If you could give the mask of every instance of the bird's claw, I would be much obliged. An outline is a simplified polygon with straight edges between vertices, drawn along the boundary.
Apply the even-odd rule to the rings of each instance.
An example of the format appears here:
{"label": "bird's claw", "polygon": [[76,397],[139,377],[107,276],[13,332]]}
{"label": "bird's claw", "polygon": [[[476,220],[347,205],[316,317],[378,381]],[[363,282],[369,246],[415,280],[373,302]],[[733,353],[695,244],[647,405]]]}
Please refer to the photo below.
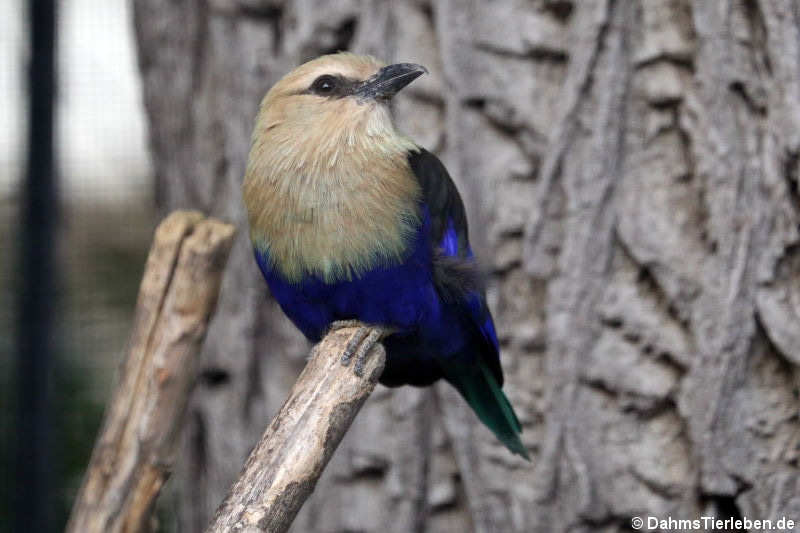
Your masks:
{"label": "bird's claw", "polygon": [[383,334],[382,330],[370,329],[368,334],[359,347],[355,355],[355,359],[354,372],[358,377],[362,377],[369,352],[380,340]]}
{"label": "bird's claw", "polygon": [[348,341],[341,358],[341,362],[343,366],[348,366],[352,358],[356,354],[360,344],[369,335],[370,331],[369,328],[359,325],[355,332]]}
{"label": "bird's claw", "polygon": [[341,358],[341,364],[348,367],[351,361],[355,357],[354,373],[359,377],[362,377],[368,354],[373,346],[379,342],[381,338],[385,335],[385,331],[381,328],[373,327],[366,327],[356,320],[335,321],[330,328],[332,330],[347,327],[357,327],[356,331],[348,341]]}

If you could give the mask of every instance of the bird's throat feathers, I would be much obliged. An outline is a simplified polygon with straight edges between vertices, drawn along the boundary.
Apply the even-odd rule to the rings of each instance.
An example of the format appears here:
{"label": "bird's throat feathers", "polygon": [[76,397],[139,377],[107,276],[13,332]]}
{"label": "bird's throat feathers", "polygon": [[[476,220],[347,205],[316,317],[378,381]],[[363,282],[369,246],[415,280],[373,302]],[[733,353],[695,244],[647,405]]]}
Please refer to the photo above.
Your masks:
{"label": "bird's throat feathers", "polygon": [[418,149],[412,141],[395,132],[387,106],[375,103],[359,103],[350,98],[319,105],[299,99],[291,105],[309,105],[309,110],[271,108],[268,94],[263,103],[254,133],[244,186],[244,199],[248,214],[251,238],[257,250],[268,257],[271,266],[290,282],[299,282],[309,274],[330,283],[349,279],[373,268],[399,263],[407,255],[419,221],[420,187],[409,166],[407,152]]}

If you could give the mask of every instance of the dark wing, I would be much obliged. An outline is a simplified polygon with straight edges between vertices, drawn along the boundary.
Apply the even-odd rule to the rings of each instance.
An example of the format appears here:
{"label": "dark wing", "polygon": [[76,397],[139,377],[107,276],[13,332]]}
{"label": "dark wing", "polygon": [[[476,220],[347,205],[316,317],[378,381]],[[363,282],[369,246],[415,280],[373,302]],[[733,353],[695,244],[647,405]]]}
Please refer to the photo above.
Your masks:
{"label": "dark wing", "polygon": [[459,193],[447,170],[438,158],[423,148],[408,153],[408,158],[410,166],[422,189],[424,201],[429,208],[431,219],[431,232],[435,242],[439,243],[451,253],[447,254],[467,257],[469,248],[468,235],[468,226],[465,209]]}
{"label": "dark wing", "polygon": [[480,334],[479,340],[485,349],[480,350],[482,358],[499,384],[504,382],[499,360],[499,347],[492,318],[485,301],[485,290],[468,239],[468,226],[465,208],[459,193],[447,170],[438,158],[423,148],[410,152],[407,160],[422,189],[423,201],[429,211],[432,241],[436,247],[434,254],[434,281],[440,295],[447,303],[458,307],[464,317],[472,323]]}

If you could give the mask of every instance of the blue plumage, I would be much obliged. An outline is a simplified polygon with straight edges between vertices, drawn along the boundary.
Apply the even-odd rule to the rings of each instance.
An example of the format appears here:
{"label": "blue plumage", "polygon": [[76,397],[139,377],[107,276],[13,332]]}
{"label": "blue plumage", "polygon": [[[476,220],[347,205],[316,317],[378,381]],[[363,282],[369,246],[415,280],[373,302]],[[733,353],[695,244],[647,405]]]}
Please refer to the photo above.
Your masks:
{"label": "blue plumage", "polygon": [[[412,384],[427,385],[443,376],[435,361],[440,358],[471,358],[475,356],[466,346],[472,335],[471,329],[477,329],[493,348],[497,358],[497,341],[492,321],[481,295],[474,291],[466,301],[445,302],[439,293],[434,278],[434,244],[431,238],[431,219],[428,207],[423,204],[421,222],[405,259],[401,264],[379,266],[359,277],[328,284],[317,276],[305,275],[300,283],[290,283],[272,266],[267,251],[255,249],[256,259],[273,295],[287,315],[310,341],[318,342],[335,320],[357,319],[368,324],[378,324],[394,328],[398,331],[385,340],[387,351],[387,369],[380,382],[390,385]],[[454,256],[457,251],[456,231],[449,231],[440,243],[442,251]]]}
{"label": "blue plumage", "polygon": [[273,295],[287,314],[311,341],[319,341],[332,322],[337,320],[358,319],[366,323],[389,325],[403,331],[414,330],[422,320],[439,315],[440,306],[433,287],[430,266],[432,259],[432,249],[428,235],[429,217],[425,218],[416,234],[405,261],[399,264],[378,266],[358,277],[354,276],[350,279],[327,283],[318,276],[306,274],[299,283],[288,283],[272,265],[266,250],[256,250],[256,259],[269,285]]}

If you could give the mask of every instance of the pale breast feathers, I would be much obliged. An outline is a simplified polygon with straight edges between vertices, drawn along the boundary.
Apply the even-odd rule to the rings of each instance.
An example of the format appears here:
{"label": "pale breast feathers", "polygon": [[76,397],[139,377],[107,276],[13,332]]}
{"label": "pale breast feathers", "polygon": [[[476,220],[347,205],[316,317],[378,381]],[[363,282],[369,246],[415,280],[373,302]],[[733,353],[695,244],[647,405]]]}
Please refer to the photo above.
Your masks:
{"label": "pale breast feathers", "polygon": [[[246,175],[244,197],[248,208],[251,236],[256,247],[267,252],[273,266],[291,281],[299,281],[305,273],[315,275],[329,282],[350,278],[378,265],[396,263],[403,259],[419,221],[419,205],[420,189],[409,168],[406,155],[412,144],[353,135],[351,143],[345,128],[334,143],[328,138],[315,142],[313,134],[303,143],[289,148],[287,142],[275,136],[262,136],[252,151]],[[301,132],[282,132],[291,135]]]}

